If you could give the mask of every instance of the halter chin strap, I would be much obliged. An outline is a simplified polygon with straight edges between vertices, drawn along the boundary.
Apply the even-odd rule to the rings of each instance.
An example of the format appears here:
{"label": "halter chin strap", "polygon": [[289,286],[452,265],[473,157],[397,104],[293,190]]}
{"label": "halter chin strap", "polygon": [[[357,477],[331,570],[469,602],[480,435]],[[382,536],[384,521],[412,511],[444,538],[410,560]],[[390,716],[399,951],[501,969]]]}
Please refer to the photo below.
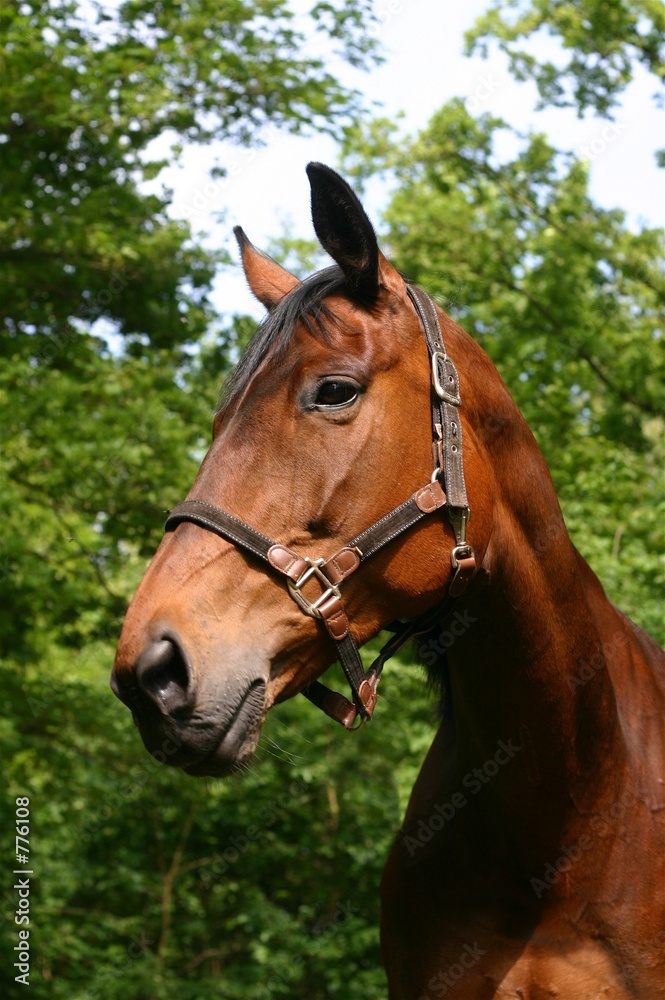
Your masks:
{"label": "halter chin strap", "polygon": [[[165,532],[174,531],[181,522],[191,522],[211,531],[261,559],[285,578],[290,595],[305,614],[321,621],[336,645],[338,657],[353,694],[353,702],[315,680],[302,693],[327,714],[349,730],[359,716],[362,722],[372,717],[377,698],[377,689],[384,663],[412,638],[436,624],[454,598],[464,590],[475,571],[475,555],[465,536],[469,511],[463,472],[462,431],[457,409],[461,404],[457,371],[446,353],[434,304],[419,288],[406,286],[424,330],[432,363],[432,418],[434,434],[434,471],[430,482],[416,491],[411,497],[358,535],[327,559],[300,556],[232,515],[204,501],[186,500],[171,511],[165,525]],[[369,558],[394,539],[429,515],[445,507],[457,540],[450,557],[453,573],[444,601],[415,620],[387,626],[394,633],[366,673],[341,598],[340,585]],[[317,585],[321,593],[307,597],[305,593]]]}

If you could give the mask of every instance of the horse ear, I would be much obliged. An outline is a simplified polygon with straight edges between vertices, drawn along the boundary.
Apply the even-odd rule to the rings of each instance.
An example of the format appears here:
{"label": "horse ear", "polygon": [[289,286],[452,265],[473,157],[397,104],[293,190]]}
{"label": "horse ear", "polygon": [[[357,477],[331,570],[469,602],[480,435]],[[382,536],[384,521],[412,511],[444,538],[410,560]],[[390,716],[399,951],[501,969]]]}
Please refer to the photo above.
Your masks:
{"label": "horse ear", "polygon": [[233,230],[237,240],[241,255],[242,263],[246,278],[252,292],[259,301],[269,310],[279,303],[287,294],[300,284],[300,280],[271,258],[254,247],[240,226],[236,226]]}
{"label": "horse ear", "polygon": [[404,279],[401,275],[379,249],[379,281],[380,285],[402,298],[406,298],[406,283]]}
{"label": "horse ear", "polygon": [[373,227],[356,195],[347,183],[334,171],[323,164],[312,162],[306,167],[311,189],[311,203],[314,228],[321,245],[340,266],[354,291],[361,297],[374,298],[378,291],[379,249]]}

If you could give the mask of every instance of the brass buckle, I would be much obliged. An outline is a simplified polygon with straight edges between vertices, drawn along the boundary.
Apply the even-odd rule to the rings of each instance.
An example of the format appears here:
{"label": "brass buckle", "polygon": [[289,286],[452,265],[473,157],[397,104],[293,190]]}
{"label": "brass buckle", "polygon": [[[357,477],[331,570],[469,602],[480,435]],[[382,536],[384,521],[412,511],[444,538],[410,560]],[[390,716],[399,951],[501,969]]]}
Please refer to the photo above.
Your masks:
{"label": "brass buckle", "polygon": [[[325,562],[322,557],[314,560],[308,557],[303,557],[308,566],[295,583],[287,577],[287,585],[291,596],[306,614],[315,618],[322,618],[319,608],[330,596],[341,597],[339,587],[333,584],[321,569]],[[322,586],[323,592],[314,602],[310,602],[302,592],[303,586],[314,577]]]}

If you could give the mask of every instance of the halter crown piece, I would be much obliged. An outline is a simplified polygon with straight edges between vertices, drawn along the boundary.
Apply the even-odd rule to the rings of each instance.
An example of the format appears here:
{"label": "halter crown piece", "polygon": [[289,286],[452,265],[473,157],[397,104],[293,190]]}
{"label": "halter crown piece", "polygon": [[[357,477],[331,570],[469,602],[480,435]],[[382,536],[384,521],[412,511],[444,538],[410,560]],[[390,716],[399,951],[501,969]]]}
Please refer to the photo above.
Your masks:
{"label": "halter crown piece", "polygon": [[[435,307],[430,298],[419,288],[406,286],[423,328],[431,362],[433,446],[434,468],[431,481],[416,491],[410,498],[366,529],[327,559],[303,557],[264,535],[241,520],[213,505],[200,500],[185,500],[171,511],[165,525],[165,532],[172,532],[182,522],[191,522],[211,531],[263,560],[275,571],[285,577],[289,593],[304,613],[322,622],[336,646],[338,657],[352,691],[353,702],[315,680],[302,693],[329,716],[350,730],[359,716],[362,722],[371,718],[377,701],[377,690],[384,663],[412,638],[434,626],[446,612],[450,603],[466,588],[476,569],[474,549],[466,542],[466,524],[470,516],[463,471],[462,428],[457,410],[461,405],[458,374],[453,361],[447,356]],[[454,530],[456,543],[451,553],[452,577],[444,600],[417,618],[388,625],[394,634],[365,673],[342,601],[340,585],[371,556],[422,519],[444,507]],[[304,587],[312,581],[318,583],[322,593],[313,601],[304,595]]]}

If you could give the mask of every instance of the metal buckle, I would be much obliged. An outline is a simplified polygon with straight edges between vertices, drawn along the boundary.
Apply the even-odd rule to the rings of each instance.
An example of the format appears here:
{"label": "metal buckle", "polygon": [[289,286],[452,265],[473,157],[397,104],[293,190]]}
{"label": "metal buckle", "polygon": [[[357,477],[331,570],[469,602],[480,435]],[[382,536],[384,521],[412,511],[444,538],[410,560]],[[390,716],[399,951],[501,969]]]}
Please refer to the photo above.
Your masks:
{"label": "metal buckle", "polygon": [[466,540],[466,526],[470,516],[470,512],[469,508],[451,508],[449,511],[449,518],[452,524],[455,535],[456,543],[451,552],[451,564],[453,571],[457,571],[459,564],[459,560],[469,558],[475,558],[475,552],[472,546]]}
{"label": "metal buckle", "polygon": [[467,543],[455,545],[451,552],[451,565],[453,570],[457,570],[459,565],[459,559],[470,558],[476,557],[473,547]]}
{"label": "metal buckle", "polygon": [[441,383],[439,372],[439,360],[445,363],[448,359],[445,350],[443,351],[434,351],[431,356],[432,370],[432,380],[435,391],[441,400],[455,406],[461,406],[461,400],[459,392],[453,393],[447,391]]}
{"label": "metal buckle", "polygon": [[[322,618],[319,608],[330,596],[341,597],[339,587],[333,584],[322,571],[321,566],[326,562],[322,557],[314,560],[308,557],[303,557],[309,568],[304,571],[296,582],[287,578],[287,585],[291,596],[305,613],[314,618]],[[301,591],[303,586],[312,578],[316,578],[323,588],[323,593],[314,602],[310,602]]]}
{"label": "metal buckle", "polygon": [[470,516],[470,508],[454,508],[450,507],[448,510],[448,515],[454,531],[456,542],[456,548],[466,545],[466,526]]}

